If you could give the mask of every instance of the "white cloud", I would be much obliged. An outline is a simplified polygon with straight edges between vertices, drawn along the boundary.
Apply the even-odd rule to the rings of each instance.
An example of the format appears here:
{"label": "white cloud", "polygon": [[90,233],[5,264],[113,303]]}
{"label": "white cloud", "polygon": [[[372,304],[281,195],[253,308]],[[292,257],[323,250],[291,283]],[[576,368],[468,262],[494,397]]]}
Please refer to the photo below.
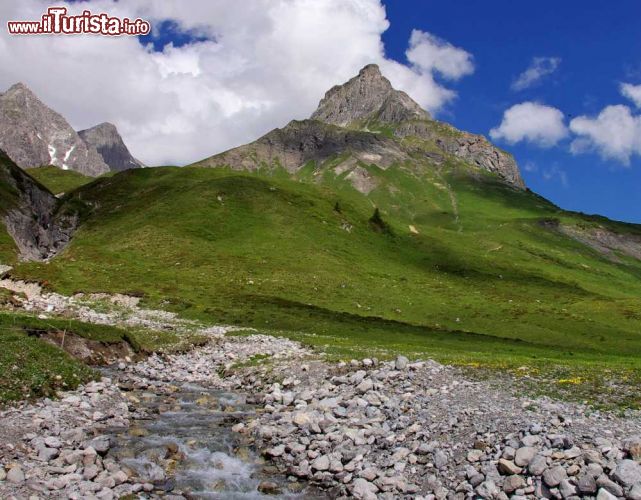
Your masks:
{"label": "white cloud", "polygon": [[574,119],[570,122],[570,130],[579,137],[571,143],[571,151],[576,154],[591,151],[597,151],[602,158],[617,160],[625,165],[629,165],[632,155],[641,155],[641,115],[633,115],[629,107],[622,105],[606,106],[596,117],[581,116]]}
{"label": "white cloud", "polygon": [[[409,66],[385,58],[381,35],[389,26],[381,0],[289,0],[285,1],[255,0],[239,9],[237,0],[191,0],[188,5],[178,0],[160,2],[95,0],[66,5],[70,11],[90,10],[115,15],[146,18],[156,23],[173,19],[181,29],[207,36],[210,40],[180,47],[166,46],[163,52],[154,52],[131,37],[71,36],[32,37],[9,36],[4,29],[0,33],[0,92],[19,80],[31,87],[43,101],[65,116],[76,129],[89,127],[106,120],[115,123],[135,156],[149,164],[184,164],[252,140],[291,119],[309,117],[328,88],[355,75],[364,64],[377,63],[396,87],[406,91],[433,114],[457,95],[436,80],[435,74],[454,81],[474,71],[470,54],[425,32],[414,31],[408,49]],[[39,19],[49,4],[39,0],[0,3],[1,19]]]}
{"label": "white cloud", "polygon": [[473,73],[474,69],[473,59],[471,54],[460,48],[454,46],[448,42],[428,33],[417,30],[413,30],[410,39],[410,46],[406,53],[408,60],[424,72],[429,73],[437,72],[447,79],[456,80],[462,77]]}
{"label": "white cloud", "polygon": [[564,122],[564,116],[561,111],[553,107],[534,102],[524,102],[511,107],[504,112],[501,124],[490,131],[491,138],[496,140],[501,139],[510,144],[514,144],[523,141],[529,142],[544,147],[551,147],[567,136],[568,132]]}
{"label": "white cloud", "polygon": [[511,86],[512,90],[520,91],[533,86],[540,82],[545,77],[555,72],[558,68],[561,62],[561,59],[557,57],[535,57],[532,60],[528,68],[515,79]]}
{"label": "white cloud", "polygon": [[622,83],[620,87],[621,94],[625,97],[629,99],[634,103],[637,108],[641,108],[641,85],[635,85],[627,83]]}

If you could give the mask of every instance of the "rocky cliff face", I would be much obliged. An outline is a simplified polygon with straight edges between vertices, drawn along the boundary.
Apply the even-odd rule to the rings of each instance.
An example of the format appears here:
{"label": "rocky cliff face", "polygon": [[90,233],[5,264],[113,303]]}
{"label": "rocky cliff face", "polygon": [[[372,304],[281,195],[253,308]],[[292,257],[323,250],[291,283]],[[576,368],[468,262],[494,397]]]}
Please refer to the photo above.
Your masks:
{"label": "rocky cliff face", "polygon": [[49,108],[38,99],[36,95],[23,84],[17,83],[0,96],[0,147],[19,167],[26,168],[53,165],[66,170],[73,170],[88,176],[98,176],[109,171],[109,167],[94,148],[88,147],[62,116]]}
{"label": "rocky cliff face", "polygon": [[17,166],[4,152],[0,151],[0,190],[3,194],[3,202],[0,206],[0,219],[6,227],[7,231],[13,238],[24,260],[44,260],[54,256],[68,244],[78,224],[78,215],[60,210],[60,203],[57,198]]}
{"label": "rocky cliff face", "polygon": [[384,169],[392,165],[412,161],[428,167],[441,167],[448,159],[462,162],[469,166],[495,174],[506,183],[518,189],[525,187],[518,167],[512,156],[492,145],[485,137],[460,131],[450,125],[436,121],[405,93],[395,90],[376,65],[368,65],[349,81],[328,91],[309,120],[295,121],[283,128],[274,130],[256,141],[202,161],[201,166],[228,166],[235,169],[254,170],[261,167],[283,166],[289,173],[295,173],[309,161],[320,163],[328,159],[340,156],[343,161],[333,167],[337,176],[349,171],[346,177],[360,192],[368,193],[376,184],[359,163],[374,164]]}
{"label": "rocky cliff face", "polygon": [[522,178],[517,164],[512,155],[494,146],[483,136],[460,131],[448,124],[433,121],[429,122],[423,121],[411,121],[400,124],[394,131],[396,136],[402,138],[415,136],[431,142],[444,152],[467,163],[493,173],[497,175],[509,184],[520,189],[525,189],[525,184]]}
{"label": "rocky cliff face", "polygon": [[228,166],[240,170],[255,170],[262,166],[281,166],[293,174],[310,161],[322,162],[337,155],[345,155],[369,163],[376,163],[383,168],[408,157],[396,141],[378,134],[374,134],[328,125],[313,120],[291,121],[285,128],[273,130],[253,143],[236,148],[201,162],[201,166]]}
{"label": "rocky cliff face", "polygon": [[317,110],[312,114],[311,119],[340,126],[346,126],[361,121],[373,120],[384,123],[398,123],[406,120],[419,119],[430,119],[429,114],[424,110],[405,93],[394,89],[388,79],[382,75],[377,65],[371,64],[362,69],[357,76],[342,85],[338,85],[329,90],[321,101]]}
{"label": "rocky cliff face", "polygon": [[86,143],[88,147],[96,150],[112,171],[122,171],[134,168],[140,168],[145,166],[142,163],[133,157],[126,146],[116,127],[113,124],[105,122],[88,129],[77,132],[82,140]]}

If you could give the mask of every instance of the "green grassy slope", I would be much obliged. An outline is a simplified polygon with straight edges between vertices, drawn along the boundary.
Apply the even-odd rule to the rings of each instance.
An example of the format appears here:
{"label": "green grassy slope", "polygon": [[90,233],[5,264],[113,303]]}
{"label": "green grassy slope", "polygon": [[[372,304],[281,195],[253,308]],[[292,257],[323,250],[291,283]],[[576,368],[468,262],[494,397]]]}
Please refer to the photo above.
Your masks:
{"label": "green grassy slope", "polygon": [[[220,169],[168,168],[129,171],[79,189],[73,196],[98,207],[86,220],[68,249],[49,264],[28,263],[18,266],[19,275],[47,281],[60,292],[101,291],[144,294],[147,304],[180,312],[184,316],[290,332],[342,355],[364,351],[427,353],[442,359],[514,365],[540,359],[635,369],[640,367],[641,317],[636,312],[641,306],[641,262],[626,258],[615,264],[593,250],[541,226],[541,219],[560,218],[570,225],[591,223],[578,215],[566,213],[533,194],[509,188],[487,176],[470,177],[457,165],[418,174],[399,168],[376,172],[381,185],[366,198],[325,168],[323,183],[296,182],[276,173],[250,175]],[[392,233],[377,231],[368,221],[377,204]],[[638,231],[638,227],[622,225],[618,229]]]}
{"label": "green grassy slope", "polygon": [[[4,219],[8,211],[15,207],[19,200],[19,194],[15,187],[15,166],[11,160],[0,150],[0,219]],[[14,264],[17,254],[17,249],[11,237],[5,228],[4,224],[0,223],[0,264]]]}
{"label": "green grassy slope", "polygon": [[66,171],[54,166],[46,166],[27,170],[29,174],[43,185],[47,187],[53,194],[68,193],[94,180],[93,178],[84,175],[77,172],[68,170]]}

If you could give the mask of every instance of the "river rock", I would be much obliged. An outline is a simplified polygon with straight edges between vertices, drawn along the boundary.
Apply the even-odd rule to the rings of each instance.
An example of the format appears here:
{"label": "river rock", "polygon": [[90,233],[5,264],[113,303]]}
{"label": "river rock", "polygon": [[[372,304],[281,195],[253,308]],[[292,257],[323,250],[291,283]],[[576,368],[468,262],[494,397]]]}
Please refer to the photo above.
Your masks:
{"label": "river rock", "polygon": [[597,491],[597,485],[596,480],[593,476],[589,474],[585,474],[578,479],[577,485],[579,492],[585,495],[594,495]]}
{"label": "river rock", "polygon": [[363,478],[358,478],[353,481],[351,491],[353,496],[358,499],[365,500],[376,500],[378,488],[375,484],[370,482]]}
{"label": "river rock", "polygon": [[603,488],[601,488],[598,492],[596,499],[599,500],[617,500],[617,496],[614,495],[610,493],[610,492]]}
{"label": "river rock", "polygon": [[434,454],[433,460],[434,462],[435,467],[438,469],[445,467],[449,460],[447,454],[441,450],[437,450]]}
{"label": "river rock", "polygon": [[550,487],[555,487],[559,485],[563,479],[567,479],[567,474],[565,469],[561,465],[557,465],[546,470],[543,474],[543,479],[546,485]]}
{"label": "river rock", "polygon": [[504,459],[500,459],[497,466],[500,472],[503,474],[509,475],[520,474],[522,470],[521,468],[517,466],[512,462]]}
{"label": "river rock", "polygon": [[625,487],[629,487],[641,481],[641,465],[632,460],[623,460],[618,463],[612,474],[612,476],[617,482]]}
{"label": "river rock", "polygon": [[279,495],[281,492],[281,490],[277,483],[270,481],[261,481],[257,488],[258,491],[266,495]]}
{"label": "river rock", "polygon": [[518,449],[515,454],[515,461],[514,459],[515,464],[521,467],[527,466],[534,457],[536,456],[537,452],[536,448],[525,446],[527,447],[522,447]]}
{"label": "river rock", "polygon": [[363,394],[369,391],[373,388],[373,384],[372,380],[368,378],[368,379],[363,380],[356,388],[357,392]]}
{"label": "river rock", "polygon": [[110,437],[106,435],[102,435],[95,438],[91,440],[87,446],[87,448],[91,447],[94,450],[101,455],[105,455],[109,450],[111,446],[111,442]]}
{"label": "river rock", "polygon": [[325,471],[329,469],[330,463],[330,458],[326,455],[321,455],[312,462],[311,465],[312,469],[319,471]]}
{"label": "river rock", "polygon": [[563,479],[559,484],[559,490],[563,497],[564,498],[575,496],[577,492],[577,488],[567,479]]}
{"label": "river rock", "polygon": [[396,357],[395,364],[395,369],[398,370],[404,370],[408,367],[409,361],[407,357],[400,355]]}
{"label": "river rock", "polygon": [[524,488],[527,484],[525,480],[522,476],[516,475],[511,475],[506,478],[504,482],[503,489],[506,493],[511,493],[519,489]]}
{"label": "river rock", "polygon": [[58,449],[62,446],[62,442],[61,441],[58,437],[50,436],[44,439],[44,443],[47,447],[52,448]]}
{"label": "river rock", "polygon": [[543,456],[537,454],[529,463],[528,467],[528,471],[531,475],[538,476],[542,475],[545,470],[546,470],[547,466],[547,459]]}
{"label": "river rock", "polygon": [[11,483],[16,484],[23,483],[25,479],[25,475],[21,467],[17,466],[13,466],[8,472],[6,476],[6,480]]}
{"label": "river rock", "polygon": [[638,462],[641,462],[641,435],[637,435],[639,436],[634,436],[627,439],[625,441],[623,444],[623,449],[629,453],[632,459]]}
{"label": "river rock", "polygon": [[630,500],[641,500],[641,481],[640,481],[631,488],[626,497]]}
{"label": "river rock", "polygon": [[271,456],[275,457],[279,457],[283,455],[285,451],[285,446],[283,445],[279,445],[274,447],[267,450],[266,453]]}

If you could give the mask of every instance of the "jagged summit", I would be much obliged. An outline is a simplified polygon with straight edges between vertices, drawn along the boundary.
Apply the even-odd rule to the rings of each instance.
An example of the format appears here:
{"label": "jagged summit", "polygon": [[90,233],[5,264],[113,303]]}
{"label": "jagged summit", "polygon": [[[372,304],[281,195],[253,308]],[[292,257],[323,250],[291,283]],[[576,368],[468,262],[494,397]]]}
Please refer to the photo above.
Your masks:
{"label": "jagged summit", "polygon": [[95,148],[112,171],[122,171],[134,168],[140,168],[145,166],[141,162],[132,156],[121,137],[115,125],[108,122],[104,122],[86,130],[79,131],[78,134],[89,147]]}
{"label": "jagged summit", "polygon": [[37,96],[23,83],[16,83],[0,96],[0,147],[19,167],[26,168],[53,165],[63,169],[76,171],[85,175],[98,176],[110,170],[95,149],[87,146],[64,118],[41,102]]}
{"label": "jagged summit", "polygon": [[388,79],[384,77],[376,64],[369,64],[360,70],[359,74],[342,85],[335,86],[328,91],[320,102],[317,110],[311,115],[311,119],[340,126],[345,126],[353,123],[374,120],[384,123],[397,123],[408,120],[417,119],[430,119],[430,115],[424,110],[404,92],[394,89]]}
{"label": "jagged summit", "polygon": [[378,66],[370,64],[361,69],[359,74],[345,83],[329,90],[309,120],[293,121],[281,129],[275,129],[254,142],[200,161],[197,165],[209,167],[225,166],[240,170],[252,170],[282,167],[293,176],[311,161],[320,169],[328,161],[336,175],[344,176],[360,191],[369,193],[377,183],[372,179],[377,175],[369,172],[367,186],[362,182],[364,165],[374,165],[383,170],[392,167],[403,169],[412,163],[422,169],[458,168],[462,166],[473,176],[480,170],[492,173],[509,185],[522,190],[525,186],[514,158],[509,154],[495,147],[483,136],[460,131],[448,124],[436,121],[405,93],[394,89],[388,79],[382,75]]}
{"label": "jagged summit", "polygon": [[[22,82],[17,82],[8,89],[5,93],[5,94],[17,92],[27,92],[35,96],[31,90]],[[1,96],[3,94],[1,93],[0,93]]]}

